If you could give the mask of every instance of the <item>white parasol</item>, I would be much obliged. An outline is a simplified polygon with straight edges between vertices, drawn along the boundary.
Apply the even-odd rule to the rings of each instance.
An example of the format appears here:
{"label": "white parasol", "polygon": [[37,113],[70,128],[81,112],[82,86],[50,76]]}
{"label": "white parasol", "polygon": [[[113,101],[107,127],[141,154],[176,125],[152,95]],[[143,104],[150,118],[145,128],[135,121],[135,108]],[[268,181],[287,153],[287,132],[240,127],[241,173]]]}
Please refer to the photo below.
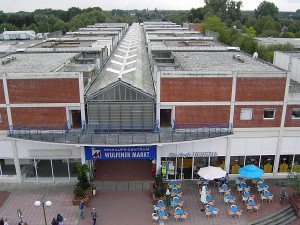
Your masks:
{"label": "white parasol", "polygon": [[202,187],[201,194],[201,198],[200,199],[203,204],[207,202],[206,199],[206,186],[203,185]]}
{"label": "white parasol", "polygon": [[205,167],[201,168],[200,169],[197,173],[200,177],[204,177],[203,178],[208,180],[212,180],[224,177],[226,176],[226,171],[219,167],[207,166],[209,167]]}

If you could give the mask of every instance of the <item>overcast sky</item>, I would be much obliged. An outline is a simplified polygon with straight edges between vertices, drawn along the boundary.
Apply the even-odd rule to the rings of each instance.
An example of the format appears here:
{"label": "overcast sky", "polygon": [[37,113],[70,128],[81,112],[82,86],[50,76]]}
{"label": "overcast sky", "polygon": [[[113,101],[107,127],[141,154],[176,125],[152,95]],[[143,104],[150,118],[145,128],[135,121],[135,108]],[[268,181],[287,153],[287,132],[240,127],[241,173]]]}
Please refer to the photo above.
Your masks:
{"label": "overcast sky", "polygon": [[[148,7],[149,10],[159,9],[182,10],[188,10],[192,8],[204,7],[204,0],[0,0],[0,11],[8,12],[27,11],[33,11],[36,9],[50,8],[55,9],[61,9],[66,10],[71,7],[87,8],[96,6],[102,8],[103,10],[120,9],[144,9]],[[295,11],[300,8],[300,0],[268,0],[274,3],[279,9],[279,11]],[[242,10],[254,10],[264,0],[242,0],[243,4]]]}

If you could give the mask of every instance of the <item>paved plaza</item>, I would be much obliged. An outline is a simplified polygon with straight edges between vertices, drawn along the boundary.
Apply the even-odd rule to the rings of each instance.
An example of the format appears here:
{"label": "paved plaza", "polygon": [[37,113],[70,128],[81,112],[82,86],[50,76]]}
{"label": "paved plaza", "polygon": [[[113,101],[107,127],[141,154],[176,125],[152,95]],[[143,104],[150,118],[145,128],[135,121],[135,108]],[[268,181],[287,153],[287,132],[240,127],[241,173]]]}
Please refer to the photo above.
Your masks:
{"label": "paved plaza", "polygon": [[[154,225],[151,217],[153,206],[151,195],[149,190],[97,190],[96,195],[90,202],[88,207],[85,207],[85,219],[80,219],[78,206],[72,206],[72,199],[73,183],[57,183],[51,184],[33,183],[11,184],[1,183],[0,188],[0,217],[8,218],[11,225],[15,225],[18,223],[17,210],[21,209],[24,220],[30,225],[44,225],[43,208],[34,206],[34,201],[39,200],[45,201],[51,200],[54,205],[45,208],[48,225],[54,217],[59,213],[65,218],[64,225],[88,225],[92,223],[90,212],[94,206],[98,214],[97,224],[110,225]],[[212,191],[212,196],[215,201],[215,206],[220,209],[217,217],[207,218],[204,212],[201,212],[202,205],[199,198],[198,188],[195,182],[186,181],[182,183],[182,188],[184,205],[183,210],[188,213],[188,217],[186,221],[177,222],[173,217],[174,209],[170,207],[166,209],[171,215],[167,224],[171,225],[180,224],[192,225],[205,224],[215,225],[226,224],[246,224],[271,213],[275,212],[281,208],[286,206],[288,202],[280,204],[278,198],[280,186],[270,186],[269,189],[274,195],[274,203],[261,203],[261,209],[257,212],[247,212],[245,204],[241,202],[241,197],[232,185],[232,193],[236,198],[236,205],[244,211],[240,218],[234,218],[230,219],[227,213],[230,206],[225,204],[223,200],[223,195],[219,195],[217,187],[210,187]],[[259,198],[253,186],[251,193]],[[299,224],[299,219],[292,224]],[[292,192],[291,188],[287,191]]]}

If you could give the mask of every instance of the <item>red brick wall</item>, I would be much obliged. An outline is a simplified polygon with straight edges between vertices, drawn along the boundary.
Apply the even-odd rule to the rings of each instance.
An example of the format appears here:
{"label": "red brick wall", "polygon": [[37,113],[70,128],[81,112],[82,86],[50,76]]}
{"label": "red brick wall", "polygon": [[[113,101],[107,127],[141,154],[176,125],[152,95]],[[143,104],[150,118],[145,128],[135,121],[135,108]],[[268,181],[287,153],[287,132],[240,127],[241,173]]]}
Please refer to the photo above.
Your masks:
{"label": "red brick wall", "polygon": [[0,80],[0,104],[5,104],[5,98],[3,84],[3,80]]}
{"label": "red brick wall", "polygon": [[35,107],[31,107],[33,108],[11,108],[12,118],[13,124],[20,124],[24,125],[35,124],[65,124],[66,120],[66,109],[63,107],[58,108],[58,107],[49,108],[45,107],[41,108]]}
{"label": "red brick wall", "polygon": [[[260,105],[260,106],[249,105],[245,105],[243,106],[235,106],[234,115],[234,122],[233,127],[236,128],[242,128],[263,127],[280,127],[282,112],[282,106],[275,105],[277,106],[270,105],[264,106]],[[240,120],[240,116],[241,108],[251,108],[253,109],[252,114],[252,119],[250,120]],[[264,109],[267,108],[275,108],[276,110],[275,115],[275,119],[264,119]]]}
{"label": "red brick wall", "polygon": [[230,111],[230,106],[176,106],[175,111],[175,121],[178,123],[229,123]]}
{"label": "red brick wall", "polygon": [[236,101],[283,101],[284,99],[285,86],[286,82],[286,78],[237,78],[236,97]]}
{"label": "red brick wall", "polygon": [[8,121],[6,108],[0,108],[0,112],[2,121],[0,124],[0,130],[7,130],[8,126]]}
{"label": "red brick wall", "polygon": [[232,82],[232,78],[221,78],[215,77],[217,78],[161,78],[161,102],[190,102],[213,101],[230,101],[231,97]]}
{"label": "red brick wall", "polygon": [[79,88],[78,79],[29,79],[27,80],[21,79],[19,80],[8,80],[8,88],[10,100],[10,104],[17,103],[75,103],[80,102],[79,92]]}
{"label": "red brick wall", "polygon": [[293,108],[300,108],[300,105],[288,105],[287,108],[285,120],[285,127],[300,127],[300,119],[294,119],[290,118],[292,117],[292,112]]}

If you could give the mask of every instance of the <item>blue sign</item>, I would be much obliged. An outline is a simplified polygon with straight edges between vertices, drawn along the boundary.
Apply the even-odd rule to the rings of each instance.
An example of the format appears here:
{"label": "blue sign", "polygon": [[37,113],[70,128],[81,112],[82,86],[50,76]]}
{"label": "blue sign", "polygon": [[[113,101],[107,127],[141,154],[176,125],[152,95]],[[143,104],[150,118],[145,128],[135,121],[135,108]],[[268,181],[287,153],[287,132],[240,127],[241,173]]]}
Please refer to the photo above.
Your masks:
{"label": "blue sign", "polygon": [[112,147],[103,147],[85,146],[85,152],[86,160],[102,160],[123,159],[156,159],[156,146],[134,146]]}

